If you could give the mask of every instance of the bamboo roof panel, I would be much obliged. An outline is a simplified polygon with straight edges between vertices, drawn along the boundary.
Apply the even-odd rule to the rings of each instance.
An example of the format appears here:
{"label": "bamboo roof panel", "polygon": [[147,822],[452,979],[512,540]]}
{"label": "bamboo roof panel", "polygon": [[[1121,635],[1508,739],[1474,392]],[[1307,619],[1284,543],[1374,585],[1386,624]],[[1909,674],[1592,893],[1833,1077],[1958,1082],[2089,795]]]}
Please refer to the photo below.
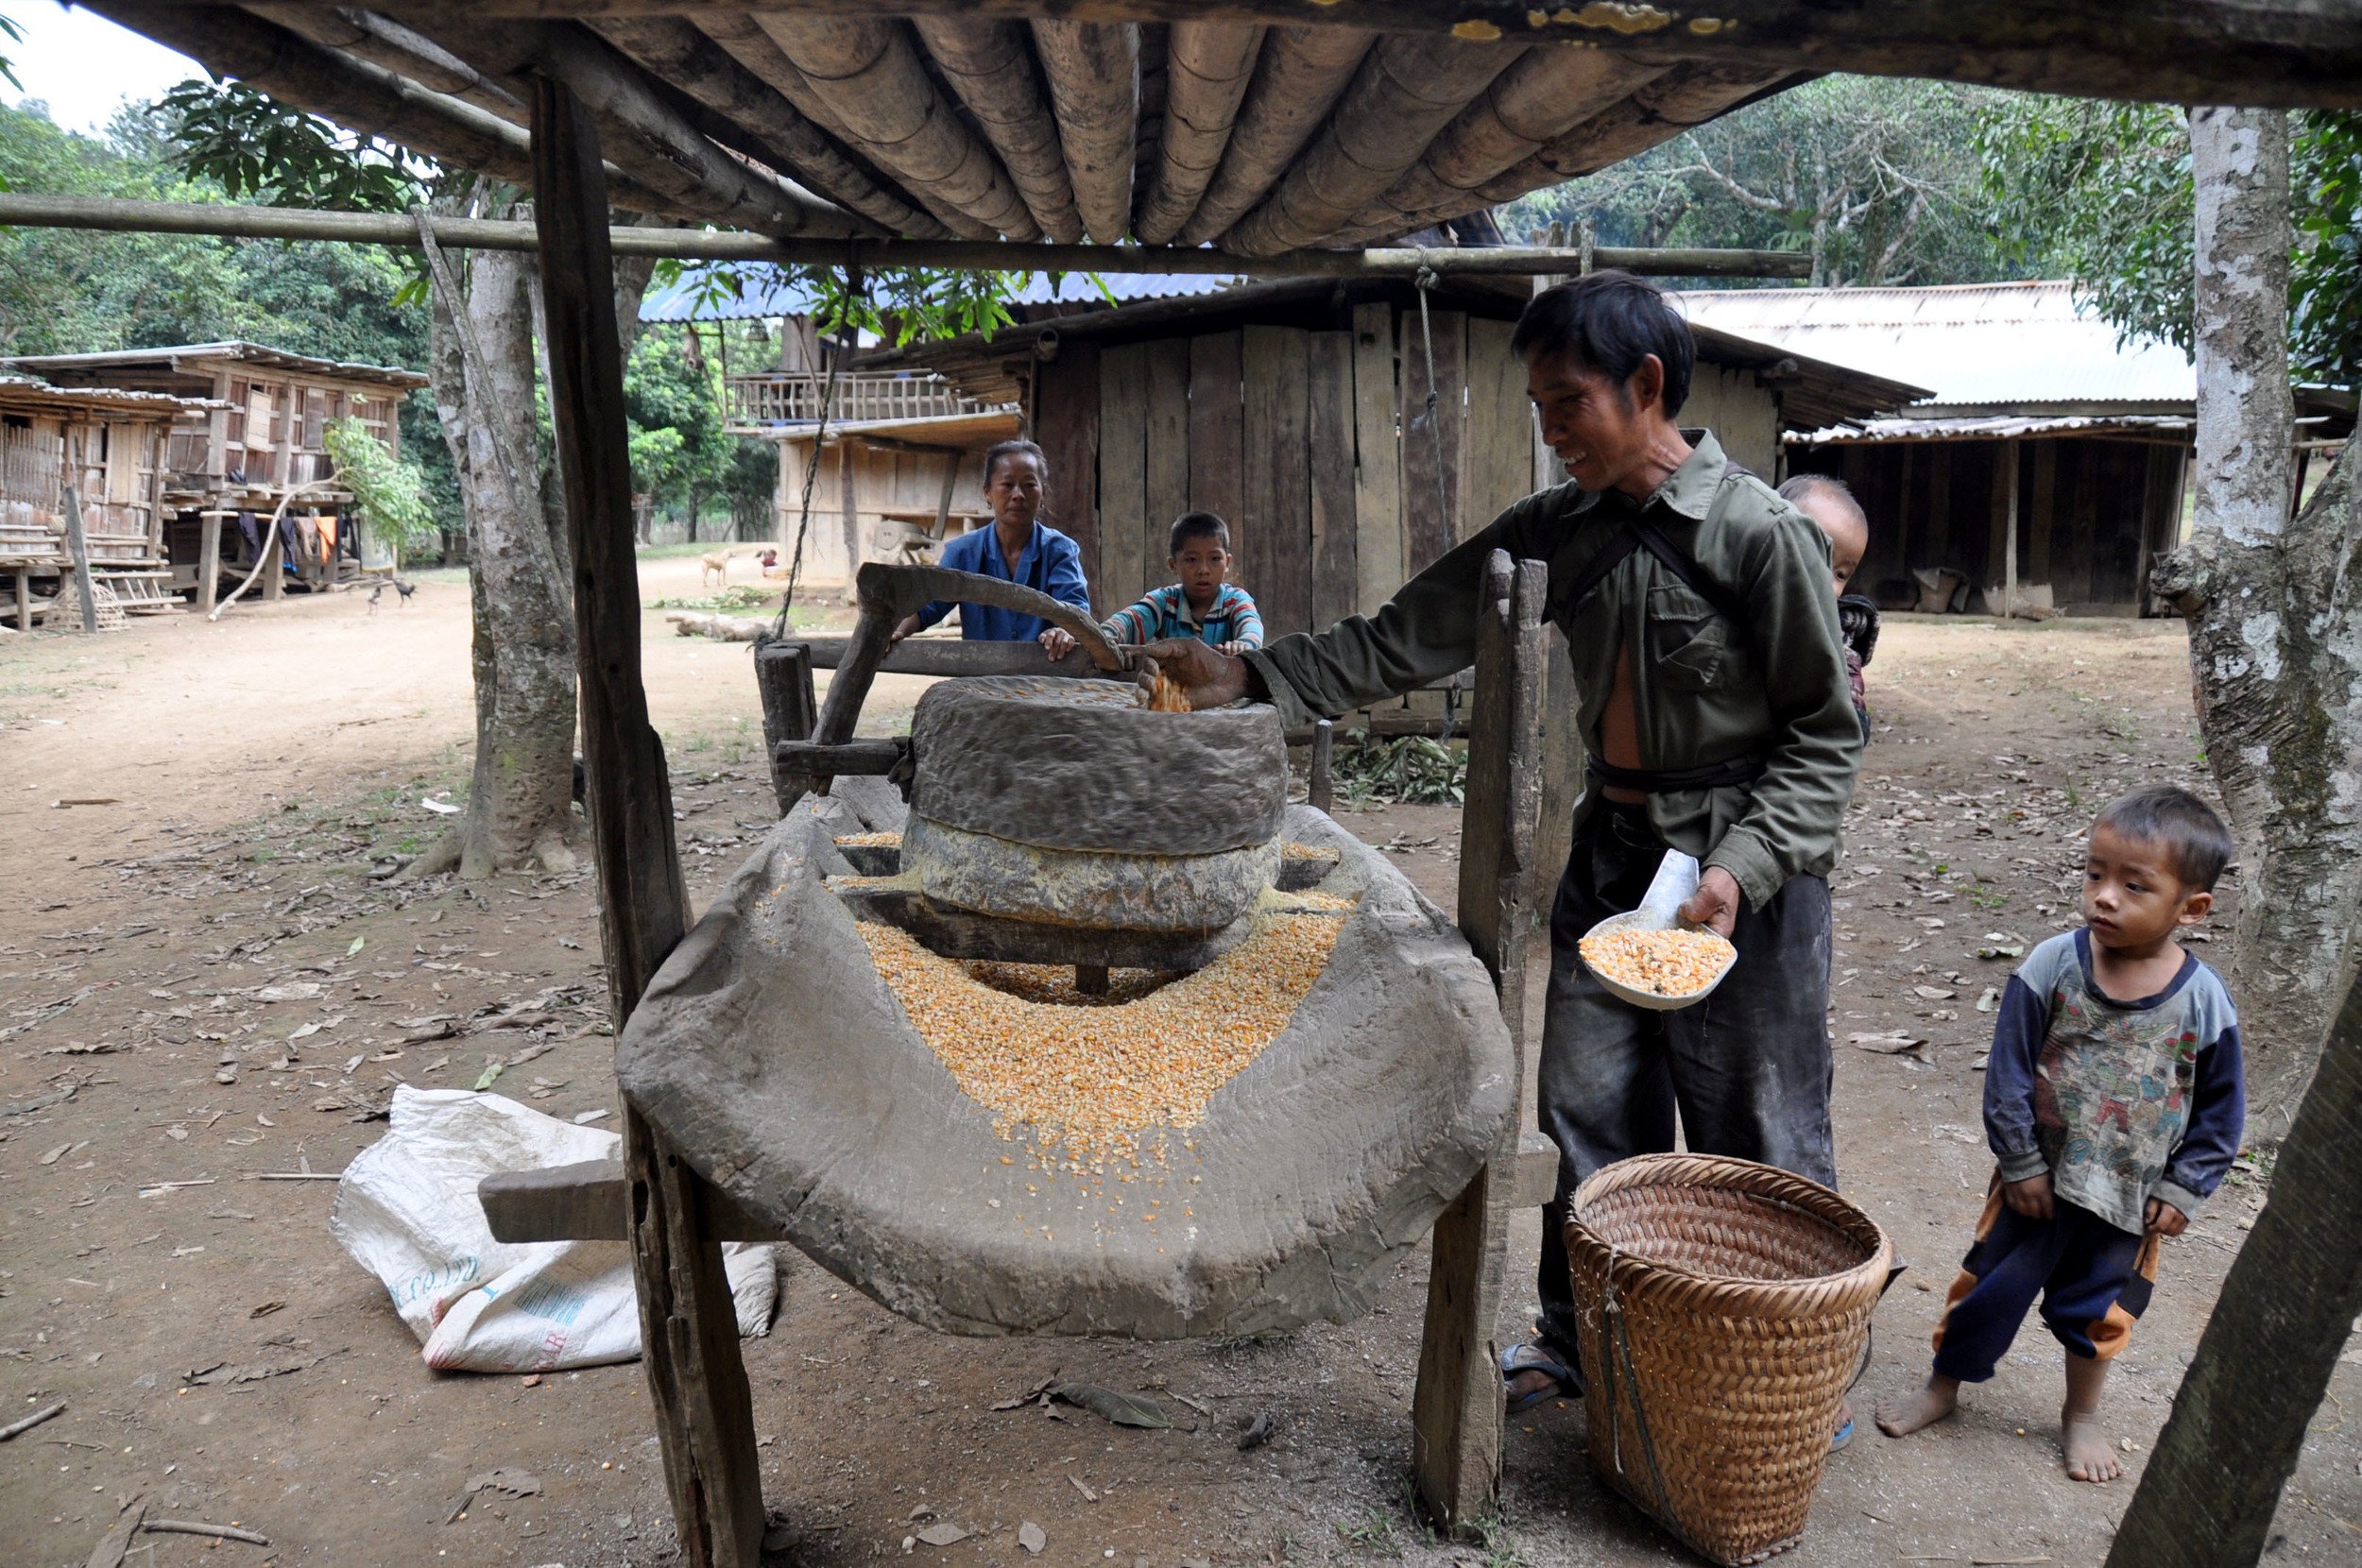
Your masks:
{"label": "bamboo roof panel", "polygon": [[[297,0],[257,0],[241,8],[154,0],[94,0],[94,9],[287,101],[456,165],[517,179],[524,160],[522,111],[535,71],[563,79],[594,110],[615,206],[783,237],[847,236],[1207,244],[1248,258],[1410,233],[1556,180],[1584,125],[1597,123],[1619,158],[1674,134],[1714,110],[1665,114],[1635,96],[1668,75],[1668,63],[1518,41],[1215,19],[1148,25],[1053,16],[852,13],[847,7],[543,6],[522,17],[511,7],[331,9]],[[1748,93],[1793,75],[1754,71]]]}

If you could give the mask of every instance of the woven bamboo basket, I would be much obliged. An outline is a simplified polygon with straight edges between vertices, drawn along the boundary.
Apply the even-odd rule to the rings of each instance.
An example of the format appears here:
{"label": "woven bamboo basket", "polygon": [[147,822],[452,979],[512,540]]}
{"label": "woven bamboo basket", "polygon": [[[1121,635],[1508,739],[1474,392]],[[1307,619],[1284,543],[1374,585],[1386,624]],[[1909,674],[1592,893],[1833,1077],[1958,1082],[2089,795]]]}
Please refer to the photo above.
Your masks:
{"label": "woven bamboo basket", "polygon": [[1600,1474],[1679,1539],[1714,1563],[1757,1563],[1801,1540],[1844,1394],[1865,1358],[1871,1314],[1890,1278],[1891,1245],[1874,1220],[1825,1186],[1774,1167],[1732,1158],[1665,1154],[1631,1158],[1600,1169],[1576,1189],[1565,1231],[1588,1389],[1588,1457]]}

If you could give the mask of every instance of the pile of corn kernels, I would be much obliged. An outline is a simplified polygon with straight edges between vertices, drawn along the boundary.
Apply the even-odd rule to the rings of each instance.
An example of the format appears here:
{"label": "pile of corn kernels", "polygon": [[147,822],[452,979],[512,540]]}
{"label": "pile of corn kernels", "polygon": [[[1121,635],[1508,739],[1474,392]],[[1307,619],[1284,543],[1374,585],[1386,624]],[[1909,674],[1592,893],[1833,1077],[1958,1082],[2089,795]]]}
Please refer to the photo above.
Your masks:
{"label": "pile of corn kernels", "polygon": [[1580,957],[1597,973],[1629,988],[1669,997],[1690,996],[1711,985],[1732,953],[1731,943],[1712,931],[1685,929],[1638,929],[1627,928],[1586,936],[1580,942]]}
{"label": "pile of corn kernels", "polygon": [[868,922],[858,927],[882,977],[911,1021],[967,1096],[1001,1117],[1004,1136],[1024,1126],[1038,1145],[1096,1167],[1109,1159],[1136,1160],[1145,1130],[1191,1128],[1203,1118],[1209,1097],[1258,1058],[1286,1026],[1327,963],[1343,925],[1342,914],[1287,913],[1266,916],[1247,938],[1204,968],[1168,983],[1146,971],[1117,970],[1107,997],[1082,997],[1050,967],[952,960],[934,955],[896,927]]}

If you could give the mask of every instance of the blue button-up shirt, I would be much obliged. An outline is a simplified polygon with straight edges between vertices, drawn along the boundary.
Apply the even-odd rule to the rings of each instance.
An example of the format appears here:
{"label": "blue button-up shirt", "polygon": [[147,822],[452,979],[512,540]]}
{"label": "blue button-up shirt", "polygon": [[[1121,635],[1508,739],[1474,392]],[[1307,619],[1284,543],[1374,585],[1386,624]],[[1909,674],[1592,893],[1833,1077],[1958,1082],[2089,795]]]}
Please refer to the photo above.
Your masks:
{"label": "blue button-up shirt", "polygon": [[[1078,546],[1072,538],[1036,520],[1028,542],[1013,570],[1001,552],[996,528],[990,521],[944,544],[938,564],[948,569],[1000,578],[1037,589],[1088,616],[1091,610]],[[1024,641],[1036,639],[1050,624],[1039,617],[991,606],[950,601],[930,602],[917,613],[920,630],[936,623],[957,606],[961,612],[964,640]]]}

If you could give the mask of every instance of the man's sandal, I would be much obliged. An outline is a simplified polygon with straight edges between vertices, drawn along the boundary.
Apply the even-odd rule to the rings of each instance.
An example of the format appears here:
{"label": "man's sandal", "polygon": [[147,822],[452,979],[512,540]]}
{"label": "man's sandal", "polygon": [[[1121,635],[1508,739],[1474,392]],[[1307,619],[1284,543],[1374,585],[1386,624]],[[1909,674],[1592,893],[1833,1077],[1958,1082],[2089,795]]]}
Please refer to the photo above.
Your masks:
{"label": "man's sandal", "polygon": [[1501,1371],[1505,1385],[1524,1373],[1540,1372],[1550,1380],[1520,1395],[1511,1395],[1507,1408],[1512,1415],[1527,1410],[1551,1397],[1581,1397],[1582,1388],[1579,1377],[1541,1340],[1514,1345],[1501,1358]]}

